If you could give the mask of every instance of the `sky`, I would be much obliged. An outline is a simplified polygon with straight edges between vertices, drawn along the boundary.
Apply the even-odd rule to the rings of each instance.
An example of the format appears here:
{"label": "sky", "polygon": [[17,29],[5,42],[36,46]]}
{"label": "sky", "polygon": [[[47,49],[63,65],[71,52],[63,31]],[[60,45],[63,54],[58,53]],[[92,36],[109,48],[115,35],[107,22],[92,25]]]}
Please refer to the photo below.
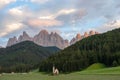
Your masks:
{"label": "sky", "polygon": [[36,34],[37,34],[42,30],[44,29],[49,31],[49,33],[52,32],[56,32],[61,35],[64,39],[68,39],[69,40],[74,37],[77,33],[83,34],[85,32],[92,30],[99,31],[97,32],[102,33],[120,27],[120,4],[119,0],[0,0],[0,46],[6,46],[8,39],[14,36],[18,36],[17,37],[24,31],[25,31],[32,37]]}

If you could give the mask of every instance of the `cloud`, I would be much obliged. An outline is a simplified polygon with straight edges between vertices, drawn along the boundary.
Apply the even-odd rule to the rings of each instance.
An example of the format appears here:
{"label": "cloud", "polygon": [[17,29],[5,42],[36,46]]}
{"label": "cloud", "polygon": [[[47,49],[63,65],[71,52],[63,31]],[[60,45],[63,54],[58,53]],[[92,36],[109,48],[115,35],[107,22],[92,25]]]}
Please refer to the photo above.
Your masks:
{"label": "cloud", "polygon": [[[79,18],[81,15],[82,17],[85,11],[82,9],[78,10],[74,8],[66,9],[60,9],[59,11],[55,12],[43,11],[39,11],[35,12],[26,8],[29,8],[27,7],[23,5],[24,6],[20,6],[9,9],[8,14],[10,14],[14,19],[18,19],[16,20],[20,22],[25,22],[26,25],[38,28],[39,25],[39,27],[43,26],[42,27],[44,26],[47,27],[51,26],[49,27],[53,26],[51,27],[56,26],[61,26],[66,22],[67,24],[67,21],[70,21],[71,16],[68,15],[72,15],[71,14],[75,16],[73,17]],[[59,18],[60,17],[62,18],[58,19],[56,18]],[[62,16],[64,16],[64,18],[61,17]],[[31,20],[28,20],[29,19]]]}
{"label": "cloud", "polygon": [[106,32],[106,31],[118,28],[120,28],[120,20],[116,20],[109,22],[104,24],[104,25],[97,28],[96,27],[97,31],[102,32]]}
{"label": "cloud", "polygon": [[3,15],[2,18],[0,26],[1,26],[0,29],[0,37],[3,37],[11,33],[15,33],[14,32],[21,29],[25,27],[25,23],[24,25],[23,20],[27,17],[25,11],[26,7],[23,5],[21,6],[20,6],[8,9],[8,12],[7,10],[6,14]]}
{"label": "cloud", "polygon": [[59,11],[55,13],[51,13],[51,15],[49,12],[49,15],[45,15],[44,17],[44,15],[39,17],[41,19],[54,19],[62,15],[68,15],[76,12],[78,10],[74,9],[63,9],[59,10]]}
{"label": "cloud", "polygon": [[[63,22],[67,24],[67,23],[73,21],[71,20],[76,20],[80,19],[84,16],[87,14],[85,13],[87,13],[85,9],[79,9],[72,8],[68,9],[60,9],[59,11],[52,13],[47,14],[49,15],[44,14],[40,16],[39,15],[39,19],[56,19]],[[47,11],[46,10],[46,12],[47,12]]]}
{"label": "cloud", "polygon": [[7,24],[0,32],[0,37],[2,37],[16,30],[22,29],[21,28],[25,25],[21,23],[10,23],[12,24]]}
{"label": "cloud", "polygon": [[[70,18],[66,17],[62,19],[58,20],[57,18],[63,15],[65,15],[65,16],[73,14],[76,15],[80,14],[80,16],[83,10],[78,10],[73,8],[69,9],[61,9],[57,12],[53,12],[53,13],[48,12],[45,14],[44,15],[41,11],[39,12],[35,12],[31,10],[27,9],[28,7],[24,5],[15,7],[9,9],[7,13],[7,17],[5,14],[5,19],[3,20],[3,24],[0,26],[5,26],[2,29],[2,31],[0,37],[5,36],[11,33],[11,32],[15,32],[16,30],[20,30],[27,29],[24,27],[33,27],[35,30],[35,28],[38,29],[38,28],[43,29],[43,27],[45,28],[46,26],[46,28],[50,27],[63,26],[64,26],[64,19],[67,18],[68,22],[70,20],[68,19]],[[53,28],[56,29],[57,31],[57,28]],[[14,26],[16,27],[11,27]]]}
{"label": "cloud", "polygon": [[8,13],[14,16],[23,16],[24,14],[23,9],[22,11],[23,7],[24,6],[19,6],[21,7],[16,7],[9,10]]}
{"label": "cloud", "polygon": [[83,17],[87,15],[87,11],[84,9],[76,9],[72,10],[74,11],[70,10],[73,11],[68,14],[61,14],[55,18],[66,23],[67,24],[73,24],[73,20],[75,25],[77,21],[82,19]]}
{"label": "cloud", "polygon": [[69,14],[76,12],[76,9],[63,9],[59,11],[56,15]]}
{"label": "cloud", "polygon": [[31,2],[38,3],[42,4],[47,2],[51,0],[31,0]]}
{"label": "cloud", "polygon": [[49,19],[30,19],[32,20],[28,20],[27,24],[30,26],[35,27],[48,27],[51,26],[49,27],[58,26],[62,25],[62,22],[58,21],[59,20]]}
{"label": "cloud", "polygon": [[98,0],[100,1],[96,0],[83,0],[81,1],[76,4],[78,8],[79,7],[84,7],[87,11],[88,13],[86,17],[86,20],[90,20],[91,19],[103,17],[104,16],[107,20],[108,18],[108,21],[116,18],[116,15],[119,15],[119,12],[120,10],[115,7],[119,4],[118,1],[119,0]]}
{"label": "cloud", "polygon": [[59,26],[63,25],[63,22],[56,19],[54,19],[62,14],[69,14],[75,12],[75,10],[73,9],[64,9],[63,11],[63,9],[57,12],[58,13],[52,13],[46,15],[48,16],[39,16],[42,15],[37,13],[37,12],[30,11],[32,10],[27,9],[28,7],[23,5],[21,6],[14,7],[9,9],[6,15],[4,15],[4,20],[2,20],[2,22],[1,26],[3,26],[0,31],[1,31],[0,37],[5,36],[11,33],[11,32],[15,32],[17,30],[22,30],[26,28],[24,27],[32,27],[37,28],[48,27],[52,27]]}
{"label": "cloud", "polygon": [[0,0],[0,9],[9,4],[16,1],[17,0]]}
{"label": "cloud", "polygon": [[[97,31],[102,32],[104,32],[115,28],[119,28],[120,24],[120,18],[119,13],[120,15],[120,10],[119,6],[120,6],[119,0],[0,0],[0,24],[0,35],[2,36],[7,35],[6,38],[11,37],[11,35],[17,35],[24,30],[28,31],[29,29],[29,33],[33,34],[35,32],[39,32],[40,29],[47,29],[48,31],[53,30],[57,30],[61,31],[61,35],[69,39],[74,35],[79,32],[81,33],[90,29],[97,29]],[[12,27],[9,26],[17,26],[13,29]],[[8,5],[12,3],[14,4],[10,5]],[[18,26],[22,26],[20,27],[16,27]]]}
{"label": "cloud", "polygon": [[26,5],[23,5],[15,7],[9,9],[7,12],[8,15],[13,17],[14,18],[25,19],[25,18],[34,16],[35,12],[34,14],[34,11],[30,11],[29,7]]}

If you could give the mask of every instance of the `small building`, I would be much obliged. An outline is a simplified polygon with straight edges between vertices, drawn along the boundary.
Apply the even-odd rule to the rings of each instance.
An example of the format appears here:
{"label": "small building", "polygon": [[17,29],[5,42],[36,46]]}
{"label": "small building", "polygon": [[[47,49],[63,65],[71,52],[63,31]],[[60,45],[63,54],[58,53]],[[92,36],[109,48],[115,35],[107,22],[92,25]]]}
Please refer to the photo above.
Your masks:
{"label": "small building", "polygon": [[57,68],[56,69],[54,65],[53,67],[53,75],[58,75],[59,74],[59,70]]}

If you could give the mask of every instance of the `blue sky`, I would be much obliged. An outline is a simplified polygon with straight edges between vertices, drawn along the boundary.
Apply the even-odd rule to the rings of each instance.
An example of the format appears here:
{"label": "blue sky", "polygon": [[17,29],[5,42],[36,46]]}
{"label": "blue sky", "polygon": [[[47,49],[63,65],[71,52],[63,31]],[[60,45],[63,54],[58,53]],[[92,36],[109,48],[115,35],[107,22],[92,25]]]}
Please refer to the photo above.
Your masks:
{"label": "blue sky", "polygon": [[15,36],[19,37],[18,36],[24,31],[26,31],[30,36],[34,36],[35,34],[39,33],[40,30],[45,29],[49,31],[50,32],[55,32],[59,33],[62,37],[69,40],[74,37],[77,33],[83,34],[83,33],[88,31],[93,30],[100,32],[100,33],[120,27],[120,5],[119,0],[0,0],[0,46],[6,46],[6,44],[9,38]]}

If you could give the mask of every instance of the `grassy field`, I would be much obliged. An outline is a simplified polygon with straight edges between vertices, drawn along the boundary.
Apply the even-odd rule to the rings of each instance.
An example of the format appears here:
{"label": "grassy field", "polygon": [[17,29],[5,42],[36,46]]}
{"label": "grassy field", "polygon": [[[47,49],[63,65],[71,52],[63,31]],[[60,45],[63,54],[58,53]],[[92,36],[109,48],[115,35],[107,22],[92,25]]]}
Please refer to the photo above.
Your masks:
{"label": "grassy field", "polygon": [[94,70],[87,70],[79,72],[76,72],[68,74],[61,74],[57,76],[53,76],[48,74],[44,74],[37,72],[33,71],[35,72],[32,72],[25,74],[20,73],[16,74],[18,73],[12,74],[5,74],[1,76],[0,75],[0,80],[120,80],[120,67],[114,67],[112,68],[106,68]]}
{"label": "grassy field", "polygon": [[83,75],[76,73],[68,74],[64,74],[56,76],[47,75],[36,73],[32,74],[34,73],[30,74],[19,74],[5,75],[1,77],[0,76],[0,80],[120,80],[120,75]]}

